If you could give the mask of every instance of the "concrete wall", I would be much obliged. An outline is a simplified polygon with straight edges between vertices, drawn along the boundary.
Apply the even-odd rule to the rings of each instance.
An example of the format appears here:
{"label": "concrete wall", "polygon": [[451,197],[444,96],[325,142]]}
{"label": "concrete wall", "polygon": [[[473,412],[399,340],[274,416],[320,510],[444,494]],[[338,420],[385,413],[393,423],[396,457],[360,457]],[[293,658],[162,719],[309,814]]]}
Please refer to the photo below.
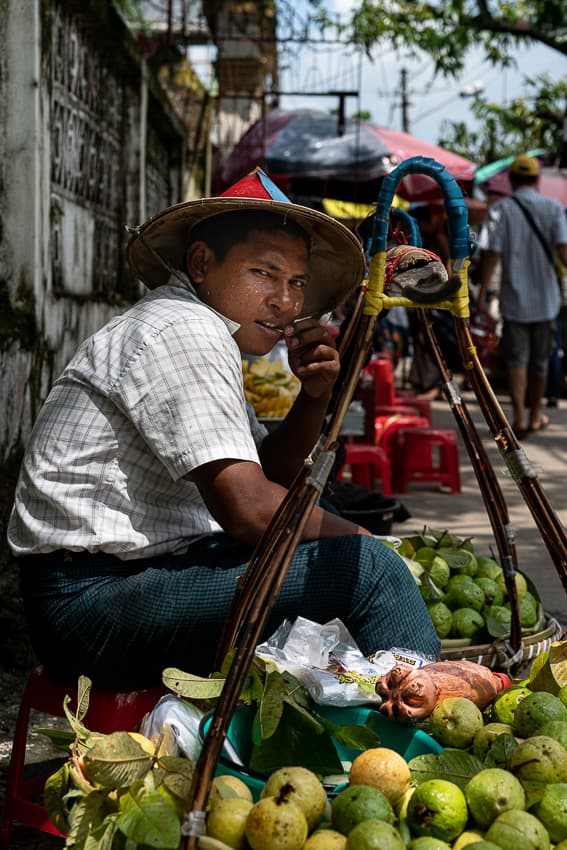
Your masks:
{"label": "concrete wall", "polygon": [[52,383],[81,341],[144,292],[124,264],[125,224],[138,224],[161,208],[182,199],[185,134],[160,87],[148,71],[127,28],[109,2],[87,4],[64,0],[0,0],[0,460],[4,490],[0,506],[0,551],[5,541],[4,527],[15,471],[39,408]]}

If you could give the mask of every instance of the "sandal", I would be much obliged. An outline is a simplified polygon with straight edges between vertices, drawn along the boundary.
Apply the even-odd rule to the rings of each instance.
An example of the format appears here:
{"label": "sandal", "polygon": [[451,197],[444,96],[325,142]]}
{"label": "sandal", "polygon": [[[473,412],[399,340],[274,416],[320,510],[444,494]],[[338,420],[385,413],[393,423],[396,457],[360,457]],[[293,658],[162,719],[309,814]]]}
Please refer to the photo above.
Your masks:
{"label": "sandal", "polygon": [[548,417],[544,416],[541,416],[540,421],[539,427],[535,428],[531,427],[528,430],[529,433],[538,433],[544,430],[548,426],[550,421]]}

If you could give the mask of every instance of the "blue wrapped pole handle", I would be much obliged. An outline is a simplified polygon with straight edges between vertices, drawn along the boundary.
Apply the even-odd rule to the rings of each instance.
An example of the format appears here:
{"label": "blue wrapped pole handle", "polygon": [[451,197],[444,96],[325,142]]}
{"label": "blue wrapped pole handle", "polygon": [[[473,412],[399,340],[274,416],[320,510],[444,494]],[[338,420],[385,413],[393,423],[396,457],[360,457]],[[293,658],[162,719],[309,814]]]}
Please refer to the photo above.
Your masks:
{"label": "blue wrapped pole handle", "polygon": [[446,167],[433,158],[417,156],[404,161],[389,174],[383,180],[377,203],[373,224],[372,246],[374,251],[386,251],[390,209],[399,183],[407,174],[420,173],[433,178],[439,185],[443,195],[448,218],[450,257],[457,260],[463,260],[469,256],[470,244],[468,224],[468,212],[461,189],[453,176],[447,171]]}

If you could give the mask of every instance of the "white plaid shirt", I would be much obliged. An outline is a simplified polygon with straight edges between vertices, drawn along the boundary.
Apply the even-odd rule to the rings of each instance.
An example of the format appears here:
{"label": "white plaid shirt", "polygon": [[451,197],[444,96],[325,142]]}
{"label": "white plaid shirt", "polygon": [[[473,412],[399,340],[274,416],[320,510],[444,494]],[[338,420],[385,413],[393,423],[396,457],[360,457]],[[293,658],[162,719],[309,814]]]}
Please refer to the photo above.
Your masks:
{"label": "white plaid shirt", "polygon": [[[490,207],[479,237],[479,247],[501,253],[501,270],[500,308],[503,317],[510,321],[527,323],[554,320],[560,311],[560,291],[555,272],[530,224],[517,204],[509,198],[504,198]],[[514,194],[530,212],[553,252],[558,244],[567,243],[567,215],[562,206],[556,201],[544,197],[531,187],[519,187]]]}
{"label": "white plaid shirt", "polygon": [[53,387],[37,419],[24,457],[8,532],[9,543],[15,555],[42,553],[60,549],[103,551],[128,559],[182,551],[198,537],[222,530],[207,509],[195,484],[183,476],[211,461],[230,458],[259,463],[257,448],[266,434],[244,397],[240,351],[231,335],[239,326],[205,306],[189,289],[185,289],[178,285],[161,286],[85,341]]}

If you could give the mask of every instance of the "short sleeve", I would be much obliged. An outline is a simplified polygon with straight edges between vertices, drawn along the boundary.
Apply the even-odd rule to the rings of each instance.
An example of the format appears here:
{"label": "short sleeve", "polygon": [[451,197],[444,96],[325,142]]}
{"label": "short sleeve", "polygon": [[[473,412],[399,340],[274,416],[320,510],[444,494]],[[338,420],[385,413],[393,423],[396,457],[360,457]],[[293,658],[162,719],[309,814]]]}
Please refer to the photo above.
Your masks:
{"label": "short sleeve", "polygon": [[172,323],[149,338],[124,370],[113,388],[113,396],[156,456],[165,466],[173,478],[177,479],[206,463],[222,459],[237,459],[260,463],[251,429],[244,394],[240,353],[225,324],[216,317],[194,317],[189,321]]}

